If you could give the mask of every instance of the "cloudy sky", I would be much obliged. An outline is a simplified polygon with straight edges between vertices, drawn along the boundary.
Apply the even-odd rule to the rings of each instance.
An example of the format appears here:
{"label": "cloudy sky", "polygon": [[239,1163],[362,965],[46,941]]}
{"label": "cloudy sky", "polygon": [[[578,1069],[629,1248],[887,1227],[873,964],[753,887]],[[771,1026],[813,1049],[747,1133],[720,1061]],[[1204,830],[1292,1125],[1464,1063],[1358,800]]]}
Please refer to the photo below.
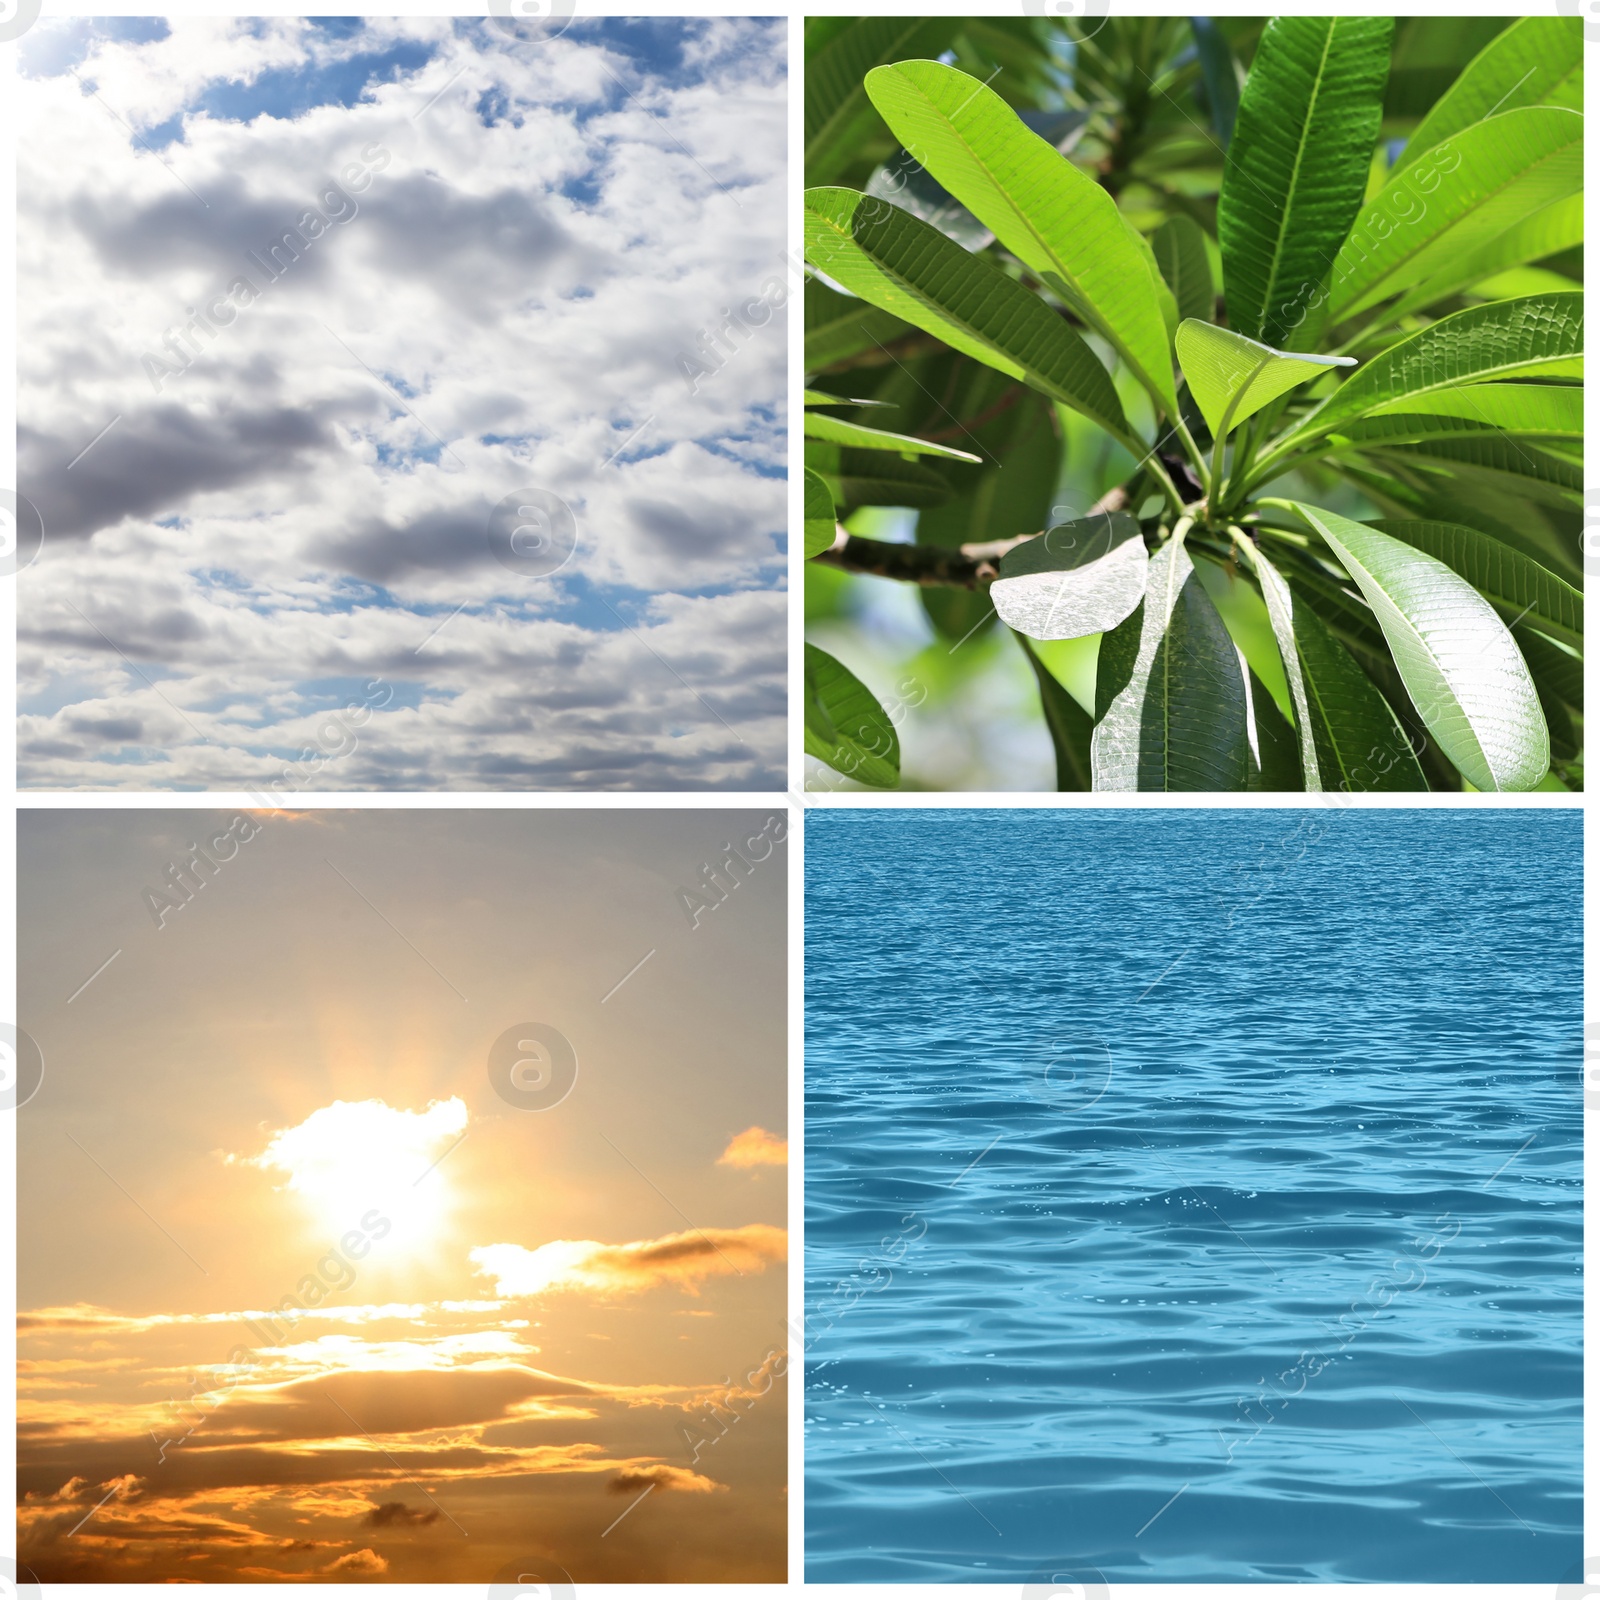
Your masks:
{"label": "cloudy sky", "polygon": [[[19,1113],[19,1556],[42,1581],[489,1581],[511,1565],[586,1581],[782,1581],[785,1569],[785,848],[760,811],[228,813],[193,811],[24,811],[19,856],[22,1024],[43,1050],[44,1083]],[[692,926],[681,896],[731,845],[753,863]]]}
{"label": "cloudy sky", "polygon": [[478,19],[186,19],[42,20],[21,41],[19,192],[19,476],[47,531],[19,595],[20,780],[26,787],[367,789],[782,788],[784,665],[784,23],[738,19],[583,20],[544,40]]}

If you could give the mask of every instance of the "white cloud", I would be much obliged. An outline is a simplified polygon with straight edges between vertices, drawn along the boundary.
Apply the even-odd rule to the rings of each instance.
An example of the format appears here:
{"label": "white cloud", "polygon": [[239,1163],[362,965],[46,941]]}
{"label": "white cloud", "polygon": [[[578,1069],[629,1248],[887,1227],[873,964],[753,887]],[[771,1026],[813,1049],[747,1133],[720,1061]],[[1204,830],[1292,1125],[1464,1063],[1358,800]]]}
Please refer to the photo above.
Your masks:
{"label": "white cloud", "polygon": [[[580,23],[542,46],[519,45],[468,19],[380,19],[349,35],[302,20],[179,18],[164,39],[84,38],[85,23],[37,24],[39,61],[83,55],[70,70],[20,80],[20,475],[47,525],[44,553],[24,575],[18,605],[21,781],[48,787],[587,788],[775,787],[783,782],[784,322],[782,25],[741,20]],[[577,550],[557,577],[526,577],[496,561],[485,530],[496,502],[530,485],[561,495],[577,518]],[[707,369],[690,391],[685,357]]]}

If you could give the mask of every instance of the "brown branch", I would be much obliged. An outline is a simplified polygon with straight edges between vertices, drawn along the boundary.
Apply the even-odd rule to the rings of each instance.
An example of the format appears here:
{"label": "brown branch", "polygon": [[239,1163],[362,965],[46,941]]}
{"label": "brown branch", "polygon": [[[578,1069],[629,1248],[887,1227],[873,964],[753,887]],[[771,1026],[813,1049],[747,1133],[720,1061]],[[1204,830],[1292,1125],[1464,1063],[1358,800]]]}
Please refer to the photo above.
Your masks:
{"label": "brown branch", "polygon": [[[1006,553],[1040,534],[1023,535],[1003,540],[968,543],[955,547],[895,543],[854,535],[839,524],[834,544],[814,560],[848,572],[878,576],[924,586],[982,589],[999,576],[999,562]],[[1125,509],[1128,495],[1120,485],[1107,493],[1086,514],[1091,516]]]}

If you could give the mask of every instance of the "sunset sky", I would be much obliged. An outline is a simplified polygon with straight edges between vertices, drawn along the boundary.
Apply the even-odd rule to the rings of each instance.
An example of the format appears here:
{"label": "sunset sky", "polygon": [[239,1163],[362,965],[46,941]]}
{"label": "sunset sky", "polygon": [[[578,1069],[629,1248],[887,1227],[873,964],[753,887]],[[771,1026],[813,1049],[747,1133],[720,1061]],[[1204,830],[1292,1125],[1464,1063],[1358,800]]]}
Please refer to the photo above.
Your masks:
{"label": "sunset sky", "polygon": [[[487,1582],[510,1566],[562,1569],[576,1581],[783,1579],[785,1532],[785,847],[760,811],[241,813],[188,810],[23,812],[20,828],[21,1022],[44,1052],[45,1083],[19,1115],[19,1556],[42,1580]],[[730,843],[755,863],[693,927],[682,900]],[[491,1055],[511,1097],[551,1104],[525,1110],[492,1086]]]}

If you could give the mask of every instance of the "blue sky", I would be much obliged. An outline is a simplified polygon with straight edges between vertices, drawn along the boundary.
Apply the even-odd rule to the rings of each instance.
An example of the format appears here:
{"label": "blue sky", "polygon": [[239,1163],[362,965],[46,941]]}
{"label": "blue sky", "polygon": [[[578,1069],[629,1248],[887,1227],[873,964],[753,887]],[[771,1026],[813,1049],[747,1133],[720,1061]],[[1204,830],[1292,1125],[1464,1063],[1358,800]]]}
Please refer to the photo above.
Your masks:
{"label": "blue sky", "polygon": [[[47,526],[44,553],[24,577],[20,620],[21,778],[28,787],[774,787],[782,778],[784,592],[783,31],[778,22],[590,19],[533,43],[475,19],[140,19],[42,21],[24,40],[19,259],[22,313],[20,479]],[[510,527],[490,515],[527,489],[571,511],[566,561],[499,559]],[[383,709],[356,704],[362,735],[329,771],[315,729],[331,682],[382,682]]]}

